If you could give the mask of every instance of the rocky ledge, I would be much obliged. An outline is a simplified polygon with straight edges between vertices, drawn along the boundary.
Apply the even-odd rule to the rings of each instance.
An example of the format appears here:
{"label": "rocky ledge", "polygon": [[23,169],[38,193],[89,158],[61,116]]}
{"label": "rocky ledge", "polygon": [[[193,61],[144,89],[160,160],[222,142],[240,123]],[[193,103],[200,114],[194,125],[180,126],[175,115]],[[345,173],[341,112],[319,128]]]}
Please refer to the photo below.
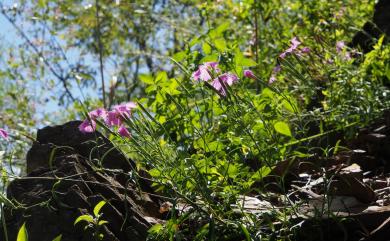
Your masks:
{"label": "rocky ledge", "polygon": [[88,134],[83,134],[78,131],[79,121],[73,121],[62,125],[42,128],[38,131],[37,139],[27,154],[27,176],[13,180],[7,188],[7,197],[10,203],[4,207],[5,223],[7,234],[3,233],[5,229],[0,229],[0,241],[5,240],[6,234],[9,240],[15,240],[19,228],[25,223],[30,241],[50,241],[61,234],[63,241],[92,241],[92,232],[83,230],[84,226],[80,224],[74,225],[76,218],[84,214],[92,214],[94,206],[102,200],[106,200],[107,204],[102,208],[103,218],[110,221],[100,230],[104,235],[104,240],[146,240],[147,231],[153,223],[158,222],[161,217],[159,210],[159,200],[154,196],[148,183],[142,179],[134,180],[137,175],[134,169],[134,162],[130,160],[99,132]]}

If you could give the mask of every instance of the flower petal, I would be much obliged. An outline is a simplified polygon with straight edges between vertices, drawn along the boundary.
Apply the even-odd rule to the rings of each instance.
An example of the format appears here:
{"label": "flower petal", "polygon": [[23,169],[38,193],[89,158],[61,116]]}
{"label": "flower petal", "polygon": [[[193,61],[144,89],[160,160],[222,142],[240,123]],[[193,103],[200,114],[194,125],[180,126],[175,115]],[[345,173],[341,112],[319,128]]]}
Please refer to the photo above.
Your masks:
{"label": "flower petal", "polygon": [[121,125],[118,130],[118,133],[120,136],[130,138],[131,136],[130,132],[127,130],[127,128],[122,125]]}
{"label": "flower petal", "polygon": [[216,80],[215,78],[211,84],[214,88],[214,89],[218,91],[221,95],[226,96],[226,92],[224,88],[221,83],[223,80],[220,78],[216,78]]}
{"label": "flower petal", "polygon": [[4,138],[5,139],[9,138],[8,137],[8,132],[2,128],[0,128],[0,137]]}
{"label": "flower petal", "polygon": [[96,129],[96,122],[93,120],[91,120],[91,121],[87,119],[85,120],[80,124],[79,128],[80,132],[85,133],[83,134],[90,133],[91,133],[95,131]]}
{"label": "flower petal", "polygon": [[251,70],[247,69],[248,70],[244,70],[243,73],[245,77],[253,79],[256,79],[256,77]]}
{"label": "flower petal", "polygon": [[122,123],[122,118],[120,113],[114,110],[112,111],[107,112],[107,115],[105,121],[106,125],[111,126],[109,127],[116,126],[120,126]]}
{"label": "flower petal", "polygon": [[101,118],[105,119],[107,114],[107,111],[103,108],[99,108],[97,109],[92,111],[88,113],[88,114],[91,119],[95,119],[100,117]]}

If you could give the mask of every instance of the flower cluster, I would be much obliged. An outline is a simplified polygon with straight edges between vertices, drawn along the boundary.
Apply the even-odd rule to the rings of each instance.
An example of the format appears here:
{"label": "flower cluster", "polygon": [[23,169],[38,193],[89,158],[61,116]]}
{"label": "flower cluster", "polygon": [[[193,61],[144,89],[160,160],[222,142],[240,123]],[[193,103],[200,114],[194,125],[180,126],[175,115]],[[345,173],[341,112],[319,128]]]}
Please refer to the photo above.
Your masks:
{"label": "flower cluster", "polygon": [[130,118],[132,109],[136,108],[136,104],[133,102],[124,103],[119,105],[113,106],[112,110],[108,111],[103,108],[99,108],[88,113],[88,118],[86,119],[80,124],[79,129],[82,133],[90,133],[96,131],[96,119],[101,118],[107,126],[112,127],[118,127],[118,134],[124,137],[131,137],[130,133],[127,129],[123,124],[124,120]]}
{"label": "flower cluster", "polygon": [[294,37],[294,38],[290,40],[291,45],[290,46],[290,47],[279,55],[280,58],[284,59],[287,55],[294,54],[294,53],[299,56],[303,55],[301,54],[306,54],[310,52],[310,48],[308,47],[304,47],[301,49],[297,48],[302,44],[297,38],[298,37]]}
{"label": "flower cluster", "polygon": [[342,56],[345,60],[350,60],[351,58],[351,53],[348,51],[346,51],[347,47],[344,41],[337,41],[336,46],[336,52]]}
{"label": "flower cluster", "polygon": [[[231,86],[232,85],[240,79],[234,74],[228,72],[226,73],[220,74],[221,70],[219,69],[218,64],[217,62],[206,62],[198,67],[198,71],[197,69],[192,75],[192,77],[194,80],[199,82],[202,81],[209,83],[214,89],[218,91],[221,95],[226,96],[226,91],[225,87],[227,86]],[[212,75],[217,75],[219,76],[213,79]]]}
{"label": "flower cluster", "polygon": [[271,84],[276,81],[276,77],[277,73],[279,73],[281,71],[281,67],[279,64],[277,65],[273,68],[271,76],[268,83]]}
{"label": "flower cluster", "polygon": [[[311,52],[311,49],[308,47],[299,48],[299,46],[303,43],[299,41],[297,37],[293,37],[290,41],[291,44],[290,47],[280,54],[279,57],[282,59],[286,58],[286,56],[293,54],[294,54],[299,57],[303,57],[304,54],[307,54]],[[277,74],[282,70],[280,63],[273,68],[270,78],[268,82],[270,84],[274,83],[277,79],[276,78]]]}
{"label": "flower cluster", "polygon": [[0,137],[4,138],[5,139],[9,138],[8,137],[8,132],[2,128],[0,128]]}
{"label": "flower cluster", "polygon": [[336,44],[336,51],[339,53],[343,51],[343,50],[346,46],[344,41],[338,41]]}

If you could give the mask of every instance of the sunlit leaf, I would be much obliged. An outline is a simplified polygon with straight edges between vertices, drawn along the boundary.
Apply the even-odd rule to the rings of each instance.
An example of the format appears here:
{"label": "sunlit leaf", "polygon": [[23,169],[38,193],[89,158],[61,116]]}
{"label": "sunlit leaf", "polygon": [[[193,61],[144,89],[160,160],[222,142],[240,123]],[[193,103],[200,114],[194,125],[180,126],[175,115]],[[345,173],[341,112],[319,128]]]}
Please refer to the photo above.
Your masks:
{"label": "sunlit leaf", "polygon": [[84,215],[82,215],[77,218],[74,223],[74,225],[75,225],[81,221],[85,221],[89,223],[93,223],[94,220],[92,216],[88,214]]}
{"label": "sunlit leaf", "polygon": [[17,237],[17,241],[28,241],[28,235],[27,230],[25,226],[25,223],[23,223],[23,224],[19,230],[18,233]]}
{"label": "sunlit leaf", "polygon": [[52,240],[53,241],[61,241],[62,237],[62,235],[58,235],[57,237]]}
{"label": "sunlit leaf", "polygon": [[102,220],[98,222],[99,227],[100,226],[108,223],[108,221],[104,220]]}
{"label": "sunlit leaf", "polygon": [[217,39],[214,42],[215,46],[218,50],[223,52],[223,51],[227,50],[227,45],[225,40],[221,38]]}
{"label": "sunlit leaf", "polygon": [[279,133],[290,137],[292,136],[290,129],[287,123],[279,121],[274,124],[274,126],[275,130]]}
{"label": "sunlit leaf", "polygon": [[139,77],[140,80],[146,84],[154,84],[154,81],[152,76],[150,75],[144,74],[140,74]]}
{"label": "sunlit leaf", "polygon": [[99,214],[101,209],[101,208],[107,203],[103,200],[99,202],[94,208],[93,212],[96,218]]}
{"label": "sunlit leaf", "polygon": [[207,54],[211,54],[212,49],[210,45],[207,43],[203,43],[202,48],[204,53]]}

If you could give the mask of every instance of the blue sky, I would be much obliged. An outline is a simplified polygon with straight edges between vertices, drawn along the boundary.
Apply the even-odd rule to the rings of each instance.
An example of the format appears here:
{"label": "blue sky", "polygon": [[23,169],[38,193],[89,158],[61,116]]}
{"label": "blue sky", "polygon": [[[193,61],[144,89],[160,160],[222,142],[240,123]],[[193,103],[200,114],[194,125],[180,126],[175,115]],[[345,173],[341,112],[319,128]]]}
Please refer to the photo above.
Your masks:
{"label": "blue sky", "polygon": [[[22,43],[23,39],[19,35],[17,31],[7,19],[0,13],[0,22],[1,30],[0,35],[1,47],[5,48],[10,46],[17,47],[17,45]],[[36,117],[39,122],[44,114],[50,114],[53,121],[55,121],[57,114],[61,114],[66,108],[62,106],[58,106],[58,102],[54,100],[49,99],[49,101],[45,103],[39,104],[36,107],[38,112]],[[47,96],[42,96],[41,93],[42,85],[37,82],[30,82],[30,89],[29,93],[34,97],[43,100],[49,97],[49,93]],[[80,92],[75,83],[71,90],[72,94],[77,98],[82,99]],[[84,89],[83,92],[85,96],[92,96],[96,97],[98,95],[91,89]],[[77,61],[77,55],[71,52],[66,53],[66,54],[70,61]],[[4,6],[11,6],[18,1],[1,0]],[[87,63],[93,66],[94,64],[92,58],[87,58]],[[46,123],[38,122],[39,127],[49,124],[50,123]],[[57,89],[61,90],[62,86],[60,84]],[[7,64],[0,61],[0,65]],[[107,80],[111,76],[105,76]],[[13,80],[7,80],[10,81],[15,81]]]}

